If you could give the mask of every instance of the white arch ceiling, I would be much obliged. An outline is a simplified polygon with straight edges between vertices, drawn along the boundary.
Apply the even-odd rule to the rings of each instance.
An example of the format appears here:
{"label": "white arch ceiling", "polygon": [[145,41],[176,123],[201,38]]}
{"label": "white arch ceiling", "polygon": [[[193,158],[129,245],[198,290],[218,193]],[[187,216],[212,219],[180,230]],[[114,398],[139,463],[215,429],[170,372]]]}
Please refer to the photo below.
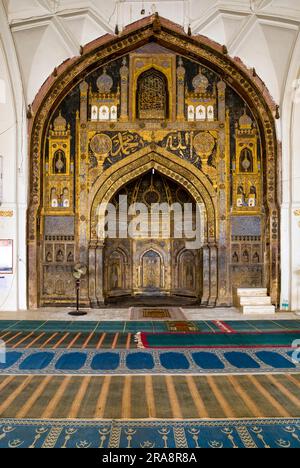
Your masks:
{"label": "white arch ceiling", "polygon": [[255,67],[258,73],[265,82],[276,102],[281,103],[283,98],[285,86],[291,59],[298,38],[300,19],[300,0],[152,0],[148,1],[136,0],[4,0],[7,16],[13,35],[20,65],[26,98],[28,103],[32,102],[41,85],[56,66],[66,59],[79,53],[79,47],[108,32],[114,32],[116,23],[121,27],[142,18],[141,9],[145,9],[145,15],[157,11],[163,16],[187,28],[190,22],[194,34],[203,34],[218,42],[227,45],[230,55],[240,57],[248,66]]}

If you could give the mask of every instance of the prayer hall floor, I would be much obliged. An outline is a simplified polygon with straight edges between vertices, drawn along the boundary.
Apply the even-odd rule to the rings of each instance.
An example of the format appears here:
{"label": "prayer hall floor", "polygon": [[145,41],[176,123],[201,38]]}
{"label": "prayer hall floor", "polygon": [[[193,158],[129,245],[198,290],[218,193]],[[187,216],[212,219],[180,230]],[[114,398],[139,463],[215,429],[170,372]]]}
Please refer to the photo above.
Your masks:
{"label": "prayer hall floor", "polygon": [[[210,319],[212,312],[184,312],[188,320],[164,320],[136,321],[130,320],[130,311],[124,310],[124,319],[117,319],[118,310],[108,317],[107,311],[90,312],[85,319],[70,320],[66,311],[53,312],[42,315],[41,311],[21,314],[17,317],[7,314],[0,319],[0,339],[6,343],[7,359],[17,359],[11,369],[0,363],[0,447],[72,446],[77,447],[139,447],[150,443],[158,449],[167,439],[168,447],[249,447],[295,447],[300,445],[300,372],[297,364],[293,365],[291,359],[292,345],[289,341],[300,336],[300,319],[295,314],[277,314],[270,319],[247,319],[233,310],[224,311]],[[138,350],[135,336],[138,331],[160,337],[159,333],[191,335],[195,333],[207,341],[208,350],[172,349],[174,356],[165,349]],[[119,367],[107,374],[94,366],[91,374],[93,356],[99,361],[103,352],[109,360],[112,354],[119,356]],[[154,365],[143,374],[128,365],[128,356],[136,354],[142,362],[146,355],[152,357]],[[76,376],[67,367],[85,356],[89,356]],[[173,360],[179,367],[185,358],[194,368],[175,370]],[[53,360],[51,373],[46,367],[42,370],[47,352]],[[215,342],[220,339],[232,347],[217,350]],[[284,343],[285,347],[271,349],[264,346],[269,340],[274,344]],[[263,340],[258,349],[251,346],[251,339]],[[248,343],[246,349],[238,349],[238,340]],[[216,357],[225,365],[222,371],[217,369]],[[251,359],[258,362],[258,367],[248,368]],[[209,362],[212,369],[203,369]],[[126,374],[122,374],[127,364]],[[61,363],[55,367],[59,358]]]}
{"label": "prayer hall floor", "polygon": [[160,376],[107,376],[103,377],[93,376],[0,376],[0,389],[1,395],[0,418],[61,419],[67,418],[92,419],[157,419],[250,418],[292,418],[300,417],[300,375],[269,375],[223,376],[174,376],[170,375]]}

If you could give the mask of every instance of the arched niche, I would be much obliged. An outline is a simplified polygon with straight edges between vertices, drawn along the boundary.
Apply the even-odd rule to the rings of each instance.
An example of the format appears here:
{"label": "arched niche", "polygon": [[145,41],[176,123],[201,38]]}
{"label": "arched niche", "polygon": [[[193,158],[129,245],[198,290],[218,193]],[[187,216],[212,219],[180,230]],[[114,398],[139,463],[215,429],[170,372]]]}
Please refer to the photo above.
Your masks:
{"label": "arched niche", "polygon": [[161,120],[163,121],[169,118],[169,95],[168,82],[166,76],[161,72],[151,67],[150,69],[142,73],[139,77],[137,83],[136,103],[137,109],[137,118],[140,120]]}
{"label": "arched niche", "polygon": [[182,250],[178,255],[176,261],[178,282],[177,283],[178,290],[183,294],[192,294],[196,292],[197,286],[197,268],[198,264],[197,257],[193,251],[186,250]]}
{"label": "arched niche", "polygon": [[52,166],[52,173],[55,174],[66,174],[67,170],[67,161],[65,153],[61,150],[57,150],[59,151],[56,151],[53,157]]}
{"label": "arched niche", "polygon": [[[274,303],[278,303],[280,289],[279,258],[279,228],[280,224],[277,191],[277,144],[274,117],[275,105],[259,78],[255,76],[238,60],[230,58],[223,47],[201,36],[193,37],[187,36],[178,26],[155,15],[125,29],[120,36],[107,35],[83,48],[81,56],[71,59],[57,68],[57,73],[49,78],[42,87],[29,112],[30,156],[30,195],[28,213],[28,276],[29,280],[28,301],[31,308],[39,307],[40,287],[40,237],[43,227],[40,219],[43,197],[42,167],[45,155],[46,139],[49,123],[56,113],[65,96],[81,83],[86,75],[104,66],[113,59],[120,58],[148,43],[155,42],[173,52],[208,67],[222,78],[221,94],[224,84],[234,89],[243,99],[253,113],[261,137],[262,147],[261,159],[264,168],[265,206],[266,221],[264,226],[265,238],[265,283],[268,288]],[[213,262],[217,261],[218,255],[224,259],[226,244],[222,242],[221,227],[226,221],[223,214],[219,216],[218,201],[216,194],[212,197],[205,181],[200,181],[202,186],[200,199],[207,208],[208,227],[212,230],[207,234],[211,242],[209,249],[203,252],[204,257]],[[213,286],[226,301],[228,301],[228,284],[222,284],[222,270],[226,271],[226,264],[222,260],[219,265],[219,280]],[[202,177],[192,172],[182,176],[192,192],[198,183],[197,179]],[[90,213],[84,221],[88,237],[93,242],[97,242],[91,227]],[[172,158],[167,159],[168,165],[158,158],[158,164],[162,171],[172,171]],[[151,159],[145,162],[151,168],[156,162],[145,152],[138,155],[145,163],[144,155]],[[224,108],[218,108],[218,114],[226,113]],[[105,187],[109,191],[111,185],[107,179]],[[217,275],[217,268],[211,267],[213,274]],[[88,90],[82,86],[82,96]],[[125,172],[122,176],[126,179],[126,168],[121,169]],[[183,172],[188,171],[188,167],[183,167]],[[90,196],[96,196],[92,189]],[[218,188],[222,192],[222,183]],[[125,163],[130,163],[129,157]],[[207,292],[208,298],[212,292]]]}
{"label": "arched niche", "polygon": [[[149,149],[142,154],[135,155],[131,158],[121,161],[101,175],[95,184],[90,194],[91,213],[89,217],[91,242],[90,247],[90,270],[89,274],[92,279],[92,284],[96,284],[99,290],[103,291],[100,297],[108,298],[112,296],[107,290],[107,285],[103,284],[95,266],[99,252],[103,251],[102,255],[105,260],[104,268],[106,269],[108,260],[112,254],[111,245],[121,244],[120,240],[113,241],[105,238],[102,230],[98,230],[99,222],[99,214],[98,207],[102,206],[103,213],[112,200],[118,205],[117,194],[128,194],[130,185],[134,183],[137,187],[145,175],[154,173],[169,179],[176,187],[175,193],[180,195],[183,189],[197,205],[200,211],[200,230],[201,242],[193,254],[187,253],[178,259],[183,260],[183,265],[173,265],[173,261],[176,257],[176,243],[170,245],[162,238],[139,241],[124,241],[127,246],[132,242],[132,264],[128,271],[127,277],[131,279],[131,290],[128,284],[124,291],[124,295],[176,295],[197,298],[201,298],[202,282],[209,292],[209,297],[212,304],[216,304],[217,288],[217,271],[218,255],[216,247],[216,194],[211,186],[201,174],[197,178],[191,171],[191,167],[184,161],[169,154],[158,147],[155,152]],[[154,251],[160,256],[149,257],[144,255]],[[201,255],[204,247],[209,252],[209,257]],[[188,273],[189,286],[183,280],[185,273]],[[179,276],[183,285],[177,286]],[[92,302],[97,304],[98,300],[95,296]],[[155,276],[156,279],[151,287],[151,281]],[[180,245],[186,245],[183,241],[178,241]],[[193,255],[194,263],[192,266],[191,255]],[[168,197],[168,188],[164,196]],[[91,298],[94,291],[90,291]],[[203,274],[205,268],[205,278]]]}
{"label": "arched niche", "polygon": [[164,287],[164,266],[163,259],[159,252],[153,249],[150,249],[142,254],[140,264],[140,287],[143,292],[153,292],[162,290]]}
{"label": "arched niche", "polygon": [[252,173],[254,170],[254,163],[253,154],[250,148],[245,148],[241,151],[239,165],[239,169],[241,173]]}
{"label": "arched niche", "polygon": [[126,289],[126,266],[128,262],[128,258],[125,252],[120,249],[116,249],[105,259],[106,269],[106,288],[109,294],[117,294],[121,291]]}

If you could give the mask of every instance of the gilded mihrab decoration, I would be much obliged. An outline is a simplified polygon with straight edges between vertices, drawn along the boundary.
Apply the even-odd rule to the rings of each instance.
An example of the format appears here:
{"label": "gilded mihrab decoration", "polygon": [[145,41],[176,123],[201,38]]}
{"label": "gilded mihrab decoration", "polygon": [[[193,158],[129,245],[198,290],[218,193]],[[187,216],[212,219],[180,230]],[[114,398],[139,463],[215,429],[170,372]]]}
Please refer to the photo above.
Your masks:
{"label": "gilded mihrab decoration", "polygon": [[[29,299],[31,307],[74,303],[75,289],[72,273],[74,265],[79,262],[88,265],[88,274],[82,285],[82,303],[96,307],[105,301],[118,300],[124,296],[179,296],[209,306],[232,304],[233,287],[268,287],[274,301],[278,300],[279,259],[279,218],[276,189],[276,140],[272,113],[255,84],[240,67],[218,48],[188,37],[156,16],[146,24],[127,30],[119,37],[109,38],[75,61],[51,85],[36,112],[31,134],[31,199],[28,217],[29,271]],[[97,205],[110,202],[117,208],[119,195],[126,195],[128,202],[137,203],[199,204],[201,208],[200,247],[188,250],[185,237],[166,236],[161,230],[156,238],[147,228],[138,239],[124,238],[106,239],[97,229]]]}

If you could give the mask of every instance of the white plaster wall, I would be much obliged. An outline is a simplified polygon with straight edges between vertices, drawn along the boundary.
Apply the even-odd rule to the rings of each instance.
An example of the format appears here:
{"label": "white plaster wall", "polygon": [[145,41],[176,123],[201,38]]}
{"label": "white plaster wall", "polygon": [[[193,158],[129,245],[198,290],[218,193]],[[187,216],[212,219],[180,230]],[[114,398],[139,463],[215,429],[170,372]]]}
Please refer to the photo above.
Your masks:
{"label": "white plaster wall", "polygon": [[[5,94],[4,99],[0,104],[0,153],[3,159],[3,203],[0,208],[0,210],[13,210],[14,214],[13,218],[0,217],[0,239],[14,239],[14,246],[17,242],[16,229],[16,185],[10,182],[15,179],[16,169],[16,133],[15,118],[10,89],[10,84],[6,68],[6,64],[4,58],[3,49],[1,46],[0,53],[0,78],[5,85]],[[16,281],[17,275],[12,275],[0,276],[0,309],[15,309],[17,306]],[[14,256],[14,270],[17,271],[17,260]]]}
{"label": "white plaster wall", "polygon": [[[8,210],[13,210],[14,214],[13,218],[0,217],[0,239],[13,239],[15,246],[17,242],[16,205],[16,184],[10,181],[15,181],[16,167],[16,132],[15,115],[10,86],[10,80],[7,72],[5,56],[2,44],[1,43],[0,54],[0,79],[3,81],[5,88],[4,98],[0,104],[0,153],[3,159],[3,203],[0,208],[1,211]],[[14,310],[17,306],[17,296],[16,292],[17,274],[0,276],[0,309],[4,309]],[[17,267],[17,262],[16,255],[14,255],[14,270],[16,273]]]}
{"label": "white plaster wall", "polygon": [[291,265],[291,306],[292,310],[300,310],[300,130],[300,92],[299,96],[295,98],[292,114],[292,132],[291,171],[292,176],[291,183],[291,234],[290,238]]}
{"label": "white plaster wall", "polygon": [[300,311],[300,220],[300,216],[295,215],[296,210],[300,209],[300,134],[299,130],[300,126],[300,87],[299,83],[300,73],[300,34],[299,30],[290,63],[287,78],[283,94],[281,123],[282,139],[282,190],[281,231],[281,304],[288,303],[290,310],[296,311]]}
{"label": "white plaster wall", "polygon": [[14,275],[1,275],[0,282],[0,310],[12,311],[26,308],[26,202],[27,194],[26,190],[27,182],[26,133],[25,129],[26,121],[24,114],[24,102],[18,65],[15,59],[14,46],[9,29],[4,22],[4,17],[1,2],[0,5],[0,79],[4,88],[0,102],[0,153],[3,158],[3,198],[0,211],[13,211],[13,217],[0,217],[0,239],[12,239],[14,243]]}

